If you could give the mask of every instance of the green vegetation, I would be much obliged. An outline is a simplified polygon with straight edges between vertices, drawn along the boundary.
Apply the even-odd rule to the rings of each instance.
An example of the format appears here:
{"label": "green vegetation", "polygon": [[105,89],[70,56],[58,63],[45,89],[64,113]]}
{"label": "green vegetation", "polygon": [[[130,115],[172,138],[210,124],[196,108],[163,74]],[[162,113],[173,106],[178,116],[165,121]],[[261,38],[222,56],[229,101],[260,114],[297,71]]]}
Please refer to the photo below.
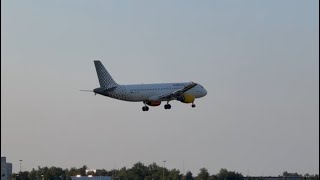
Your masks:
{"label": "green vegetation", "polygon": [[[190,171],[187,171],[184,176],[179,170],[175,169],[170,170],[162,167],[154,163],[147,166],[140,162],[137,163],[132,166],[134,167],[128,168],[124,167],[120,169],[114,169],[109,171],[104,169],[97,169],[96,172],[90,171],[86,173],[87,166],[85,165],[79,168],[73,167],[69,169],[63,169],[59,167],[42,167],[38,166],[37,170],[33,168],[30,172],[28,171],[21,172],[17,174],[12,175],[15,180],[71,180],[71,176],[81,175],[82,176],[92,175],[95,176],[112,176],[112,180],[163,180],[163,178],[166,180],[243,180],[246,178],[240,173],[229,171],[226,169],[222,169],[216,174],[210,175],[206,168],[201,168],[196,176]],[[319,180],[319,175],[311,175],[307,174],[303,176],[297,173],[290,173],[285,171],[281,176],[288,177],[304,177],[309,180]],[[245,179],[251,179],[250,177]]]}

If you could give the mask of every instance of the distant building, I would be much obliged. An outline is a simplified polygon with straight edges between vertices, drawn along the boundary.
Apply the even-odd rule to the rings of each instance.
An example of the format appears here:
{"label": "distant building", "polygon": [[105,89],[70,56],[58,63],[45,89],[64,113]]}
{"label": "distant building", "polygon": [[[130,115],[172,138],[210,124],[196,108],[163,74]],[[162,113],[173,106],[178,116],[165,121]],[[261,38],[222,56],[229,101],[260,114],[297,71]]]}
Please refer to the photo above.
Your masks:
{"label": "distant building", "polygon": [[89,173],[91,172],[96,173],[96,169],[86,169],[85,171],[88,176],[88,172]]}
{"label": "distant building", "polygon": [[6,161],[6,157],[2,156],[1,157],[1,180],[9,180],[11,178],[12,172],[12,163],[7,163]]}
{"label": "distant building", "polygon": [[111,176],[71,176],[72,180],[111,180]]}

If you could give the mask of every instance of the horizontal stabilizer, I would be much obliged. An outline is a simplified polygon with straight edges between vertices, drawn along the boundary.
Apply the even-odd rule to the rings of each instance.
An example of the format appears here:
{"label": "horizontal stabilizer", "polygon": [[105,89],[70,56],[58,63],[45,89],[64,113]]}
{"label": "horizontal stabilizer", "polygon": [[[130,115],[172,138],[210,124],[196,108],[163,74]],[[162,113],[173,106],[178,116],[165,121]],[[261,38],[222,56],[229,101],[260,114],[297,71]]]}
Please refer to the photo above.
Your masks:
{"label": "horizontal stabilizer", "polygon": [[88,92],[93,92],[93,90],[81,90],[79,91]]}

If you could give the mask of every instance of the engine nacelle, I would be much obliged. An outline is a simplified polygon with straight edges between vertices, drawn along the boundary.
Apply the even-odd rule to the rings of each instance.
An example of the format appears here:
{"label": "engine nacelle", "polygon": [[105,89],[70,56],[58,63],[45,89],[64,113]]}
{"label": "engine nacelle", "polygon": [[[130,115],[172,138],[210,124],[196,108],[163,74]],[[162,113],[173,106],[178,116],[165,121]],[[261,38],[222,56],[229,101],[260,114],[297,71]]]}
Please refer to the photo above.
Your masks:
{"label": "engine nacelle", "polygon": [[193,103],[195,99],[196,98],[192,95],[186,94],[183,95],[177,98],[177,100],[182,102],[185,103]]}
{"label": "engine nacelle", "polygon": [[161,103],[161,101],[149,101],[145,103],[148,105],[151,106],[159,106]]}

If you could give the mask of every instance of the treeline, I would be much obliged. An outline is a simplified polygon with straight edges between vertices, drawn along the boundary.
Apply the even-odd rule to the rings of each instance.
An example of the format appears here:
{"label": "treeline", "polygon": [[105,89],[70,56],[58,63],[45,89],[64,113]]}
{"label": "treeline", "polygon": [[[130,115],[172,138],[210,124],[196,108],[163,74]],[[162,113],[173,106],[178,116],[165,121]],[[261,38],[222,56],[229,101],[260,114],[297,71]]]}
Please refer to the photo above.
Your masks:
{"label": "treeline", "polygon": [[[178,169],[168,169],[160,166],[155,163],[153,163],[147,166],[140,162],[134,164],[132,168],[128,168],[124,167],[120,169],[114,169],[109,171],[104,169],[98,169],[94,172],[95,171],[87,171],[87,166],[85,165],[80,168],[75,168],[75,167],[63,169],[59,167],[42,167],[38,166],[38,169],[32,169],[29,173],[29,171],[20,172],[11,176],[16,180],[71,180],[71,176],[78,176],[76,175],[86,176],[90,175],[95,176],[111,176],[113,180],[175,180],[244,180],[245,177],[240,173],[232,171],[228,171],[227,169],[222,169],[216,174],[210,175],[206,168],[201,168],[198,173],[194,175],[191,171],[187,171],[186,174],[182,174]],[[282,174],[286,177],[306,177],[311,180],[319,180],[319,176],[306,174],[305,176],[295,173],[291,173],[285,172]]]}

